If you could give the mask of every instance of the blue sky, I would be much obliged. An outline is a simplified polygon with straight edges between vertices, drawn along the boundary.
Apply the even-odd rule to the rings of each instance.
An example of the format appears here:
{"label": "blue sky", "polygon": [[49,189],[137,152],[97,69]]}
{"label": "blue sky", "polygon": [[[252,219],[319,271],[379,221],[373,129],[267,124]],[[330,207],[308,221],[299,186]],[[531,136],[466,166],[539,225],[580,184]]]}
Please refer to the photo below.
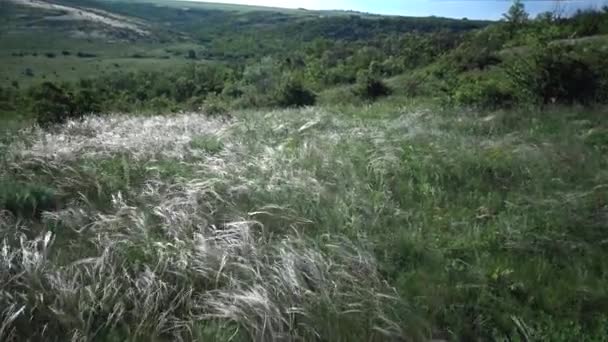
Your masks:
{"label": "blue sky", "polygon": [[[291,8],[324,9],[341,9],[393,15],[420,16],[432,15],[457,18],[466,17],[472,19],[498,19],[508,8],[511,2],[507,0],[392,0],[271,0],[216,0],[208,2],[234,3]],[[608,0],[533,0],[525,2],[527,10],[534,15],[541,12],[554,10],[558,5],[564,12],[572,11],[578,8],[600,7],[608,4]]]}

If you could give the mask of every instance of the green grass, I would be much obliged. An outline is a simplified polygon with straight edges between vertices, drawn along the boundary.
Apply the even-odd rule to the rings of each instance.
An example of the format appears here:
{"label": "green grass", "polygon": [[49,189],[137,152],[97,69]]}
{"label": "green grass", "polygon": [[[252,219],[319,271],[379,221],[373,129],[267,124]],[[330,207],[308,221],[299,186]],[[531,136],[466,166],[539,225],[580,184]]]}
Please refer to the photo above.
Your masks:
{"label": "green grass", "polygon": [[[178,335],[190,339],[221,340],[236,333],[237,340],[264,340],[284,333],[301,338],[335,340],[402,338],[464,340],[604,340],[608,308],[605,218],[608,213],[608,181],[605,130],[607,123],[602,109],[556,108],[539,113],[525,111],[475,112],[438,109],[395,96],[373,104],[265,112],[255,111],[236,112],[225,133],[199,133],[209,119],[190,117],[187,131],[170,137],[162,131],[180,117],[166,117],[157,134],[177,141],[158,150],[155,144],[126,146],[126,150],[113,152],[111,145],[98,158],[88,154],[98,148],[79,149],[68,160],[21,156],[15,153],[36,145],[39,135],[29,135],[27,145],[9,144],[5,171],[5,184],[23,184],[16,193],[4,186],[3,206],[19,217],[30,232],[57,232],[50,252],[61,250],[43,261],[48,269],[75,262],[78,267],[59,271],[66,276],[94,272],[82,258],[95,257],[107,249],[107,267],[127,267],[125,274],[115,273],[94,280],[100,285],[111,281],[129,289],[128,277],[141,277],[142,266],[176,290],[148,305],[149,315],[142,317],[129,305],[122,313],[123,323],[101,333],[108,338],[170,339]],[[291,254],[297,260],[281,266],[251,259],[246,249],[240,250],[245,259],[232,259],[208,276],[181,268],[178,279],[170,270],[180,258],[196,263],[191,231],[205,227],[228,228],[250,223],[258,252],[273,263]],[[215,300],[234,299],[231,309],[215,319],[202,318],[214,310],[168,304],[188,292]],[[55,195],[50,212],[34,215],[7,207],[7,199],[19,204],[20,198],[30,198],[51,186]],[[280,325],[262,326],[263,309],[250,302],[262,288],[276,292],[262,301],[276,310],[267,317],[290,320],[288,333]],[[53,322],[48,333],[75,331],[90,335],[92,327],[64,321],[50,311],[44,319]],[[164,314],[184,320],[189,328],[166,333],[153,327]],[[312,276],[310,266],[345,267],[323,275],[340,290],[325,292],[325,282]],[[133,304],[138,297],[118,294],[90,299],[107,306]],[[264,276],[258,280],[228,265],[255,262]],[[10,325],[18,336],[41,336],[42,332]],[[312,287],[303,292],[283,291],[290,276],[295,285]],[[101,123],[91,134],[105,134],[121,127]],[[57,285],[41,284],[46,296],[59,296]],[[296,319],[281,308],[292,305],[306,314]],[[237,295],[229,284],[235,283],[254,292]],[[61,308],[68,317],[77,304],[62,302]],[[96,320],[107,321],[112,313],[103,310],[95,313]],[[38,321],[43,313],[27,314],[17,318]],[[60,134],[90,134],[73,128]],[[152,328],[145,331],[132,330],[138,323]],[[4,302],[32,307],[33,302]],[[197,234],[212,234],[206,228]],[[78,305],[88,305],[83,296]],[[102,242],[92,236],[105,236]]]}
{"label": "green grass", "polygon": [[[0,37],[0,45],[4,45],[0,55],[0,61],[4,67],[0,71],[0,85],[11,86],[13,81],[17,81],[20,87],[26,87],[30,85],[46,81],[61,82],[76,82],[84,78],[93,78],[106,76],[116,73],[125,73],[139,71],[177,70],[193,63],[208,63],[203,60],[190,60],[186,58],[188,50],[201,51],[202,47],[192,43],[173,43],[167,44],[140,42],[132,44],[122,42],[110,43],[101,43],[93,40],[67,39],[53,34],[47,35],[42,39],[39,35],[27,34]],[[95,57],[77,57],[78,52],[91,54]],[[52,53],[56,56],[52,58],[47,57],[46,53]],[[32,75],[26,75],[26,69],[31,69]],[[67,56],[63,54],[64,50],[68,52]],[[16,55],[23,52],[24,56]]]}

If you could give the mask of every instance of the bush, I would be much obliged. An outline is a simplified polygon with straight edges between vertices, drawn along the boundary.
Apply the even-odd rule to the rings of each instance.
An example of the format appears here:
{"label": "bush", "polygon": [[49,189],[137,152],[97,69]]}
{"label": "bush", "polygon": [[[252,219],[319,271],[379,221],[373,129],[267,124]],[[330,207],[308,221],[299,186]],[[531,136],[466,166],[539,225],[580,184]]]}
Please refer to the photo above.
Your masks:
{"label": "bush", "polygon": [[97,57],[97,55],[90,53],[82,52],[78,52],[77,55],[77,57],[84,58],[92,58]]}
{"label": "bush", "polygon": [[228,107],[224,101],[217,95],[211,94],[204,100],[200,110],[206,114],[212,116],[218,116],[227,115],[228,111]]}
{"label": "bush", "polygon": [[572,53],[568,52],[566,47],[553,45],[537,48],[530,56],[520,57],[505,66],[505,70],[515,88],[519,90],[520,101],[543,105],[553,103],[571,104],[576,103],[587,104],[595,100],[601,81],[599,77],[589,64]]}
{"label": "bush", "polygon": [[69,91],[64,87],[58,86],[50,82],[45,82],[41,85],[30,89],[29,97],[32,102],[32,110],[39,125],[46,126],[65,122],[66,120],[80,117],[87,114],[101,111],[100,100],[95,96],[95,92],[91,89],[85,88],[81,88],[74,93]]}
{"label": "bush", "polygon": [[73,116],[73,104],[71,99],[71,95],[67,93],[64,89],[50,82],[44,82],[43,84],[30,90],[30,97],[33,102],[32,111],[36,117],[37,122],[42,126],[46,126],[52,124],[61,123]]}
{"label": "bush", "polygon": [[367,73],[363,73],[358,76],[357,81],[353,89],[354,94],[362,99],[369,100],[374,100],[380,97],[387,96],[391,94],[391,90],[382,80]]}
{"label": "bush", "polygon": [[101,111],[101,106],[100,99],[94,95],[96,95],[95,91],[91,89],[83,88],[85,89],[79,89],[74,95],[72,100],[73,104],[73,111],[79,115],[89,114],[93,113],[97,113]]}
{"label": "bush", "polygon": [[454,102],[459,105],[472,106],[483,108],[493,109],[509,107],[513,104],[514,100],[513,91],[506,82],[495,75],[483,75],[486,77],[481,77],[477,75],[468,75],[460,80],[458,88],[454,91],[453,98]]}
{"label": "bush", "polygon": [[308,89],[303,85],[301,81],[292,78],[288,78],[279,88],[277,94],[277,102],[280,106],[287,107],[295,107],[310,106],[315,104],[317,96],[315,93]]}

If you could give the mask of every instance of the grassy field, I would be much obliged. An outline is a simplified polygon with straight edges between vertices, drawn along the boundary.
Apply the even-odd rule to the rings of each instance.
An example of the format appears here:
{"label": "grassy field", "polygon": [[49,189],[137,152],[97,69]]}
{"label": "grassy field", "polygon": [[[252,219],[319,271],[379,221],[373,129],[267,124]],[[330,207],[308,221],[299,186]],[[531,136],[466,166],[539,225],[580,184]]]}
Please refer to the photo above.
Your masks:
{"label": "grassy field", "polygon": [[179,68],[194,61],[186,58],[190,49],[200,54],[205,48],[175,32],[168,34],[156,25],[150,37],[133,37],[131,33],[106,27],[93,22],[69,20],[53,20],[62,14],[56,11],[16,6],[7,2],[0,5],[0,63],[4,66],[0,70],[0,85],[9,86],[15,82],[24,87],[45,81],[68,82],[86,78],[98,77],[117,72],[145,71],[162,70],[172,68]]}
{"label": "grassy field", "polygon": [[291,110],[234,112],[230,120],[193,113],[165,116],[117,115],[91,117],[48,130],[27,128],[1,136],[0,196],[2,246],[0,250],[0,304],[5,320],[0,323],[0,339],[9,341],[30,338],[128,340],[318,340],[335,341],[403,339],[601,341],[608,336],[607,252],[608,186],[608,125],[603,109],[554,108],[543,112],[501,112],[448,111],[394,97],[369,106],[330,106]]}
{"label": "grassy field", "polygon": [[7,86],[16,81],[22,86],[27,86],[45,81],[72,82],[85,78],[100,77],[117,72],[125,73],[133,71],[153,71],[169,69],[178,69],[193,63],[207,63],[201,59],[193,60],[187,58],[189,49],[199,53],[205,50],[202,46],[189,42],[164,44],[149,42],[140,42],[135,44],[126,42],[103,42],[87,39],[73,39],[67,40],[53,33],[42,38],[39,34],[21,33],[0,37],[0,43],[3,47],[0,53],[0,61],[4,67],[0,71],[0,84]]}

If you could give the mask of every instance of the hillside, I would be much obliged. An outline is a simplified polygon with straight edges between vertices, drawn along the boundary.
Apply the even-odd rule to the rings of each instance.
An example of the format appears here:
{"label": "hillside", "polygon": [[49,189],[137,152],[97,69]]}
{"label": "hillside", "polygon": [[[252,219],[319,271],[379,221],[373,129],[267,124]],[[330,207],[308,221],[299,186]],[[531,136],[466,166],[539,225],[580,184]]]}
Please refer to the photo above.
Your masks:
{"label": "hillside", "polygon": [[531,19],[522,2],[516,0],[500,22],[378,16],[351,12],[322,12],[156,0],[112,1],[88,0],[13,0],[0,2],[0,56],[2,81],[0,85],[0,341],[242,341],[605,341],[608,334],[608,58],[608,8],[577,12],[569,17],[550,12]]}
{"label": "hillside", "polygon": [[[231,6],[174,1],[151,1],[51,0],[11,0],[0,3],[1,30],[0,39],[2,63],[9,66],[0,71],[0,79],[6,86],[13,81],[28,84],[50,80],[74,80],[85,75],[91,77],[115,72],[165,69],[186,64],[189,50],[195,51],[198,61],[210,60],[221,62],[239,63],[269,55],[278,55],[302,48],[316,39],[327,39],[333,42],[369,42],[383,35],[414,31],[431,32],[446,30],[457,32],[469,30],[486,25],[481,22],[466,22],[434,18],[389,18],[339,11],[319,12],[238,6]],[[86,57],[78,58],[79,52]]]}

